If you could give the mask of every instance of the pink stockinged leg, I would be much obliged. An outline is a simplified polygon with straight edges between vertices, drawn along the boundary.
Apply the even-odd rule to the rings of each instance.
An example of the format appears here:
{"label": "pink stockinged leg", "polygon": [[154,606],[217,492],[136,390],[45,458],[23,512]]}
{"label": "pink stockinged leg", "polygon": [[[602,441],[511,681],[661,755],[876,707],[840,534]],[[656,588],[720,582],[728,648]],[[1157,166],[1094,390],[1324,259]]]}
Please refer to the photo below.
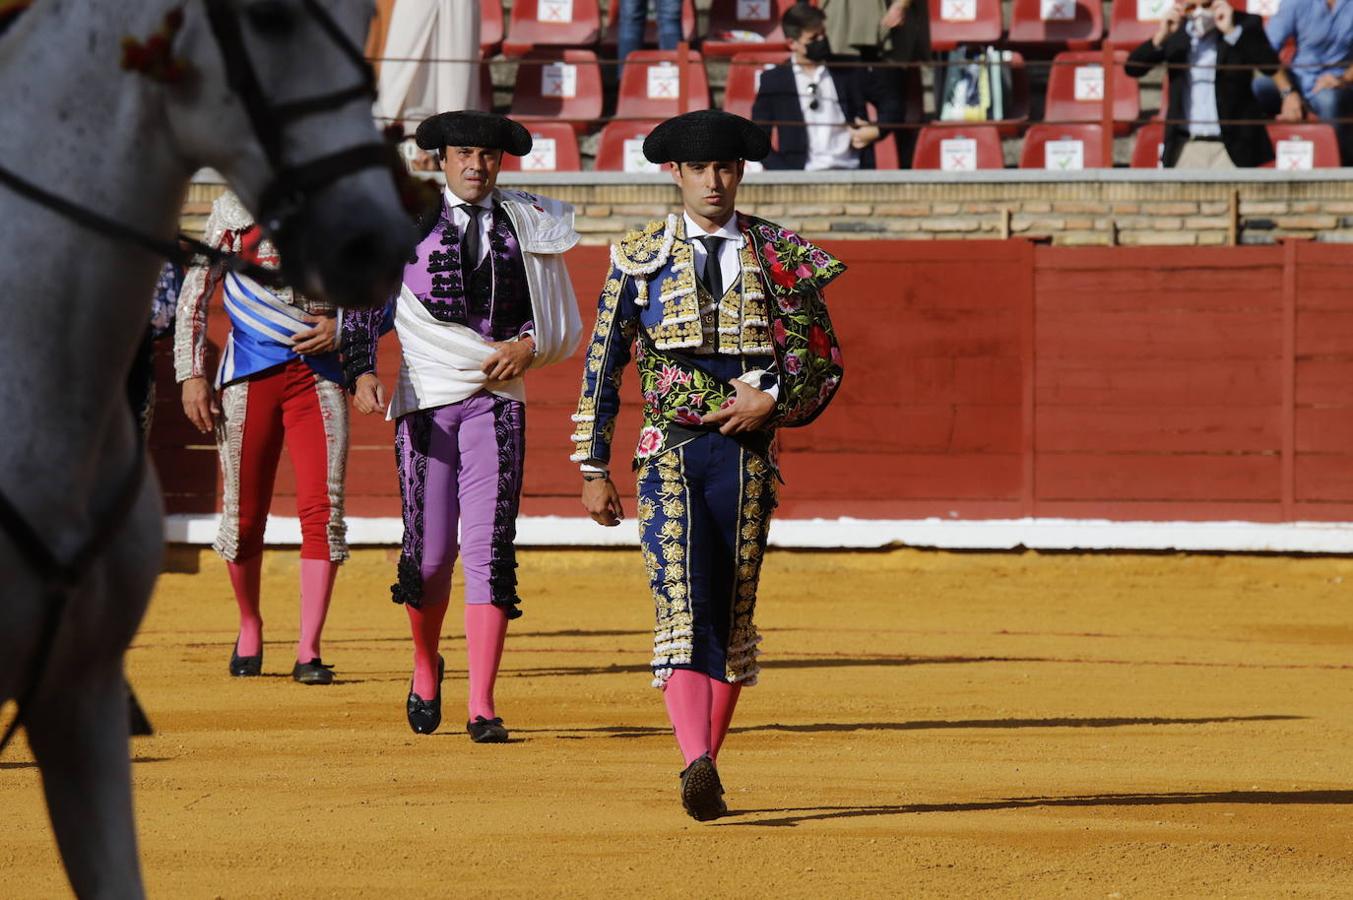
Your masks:
{"label": "pink stockinged leg", "polygon": [[327,560],[301,558],[300,563],[301,603],[301,621],[300,636],[297,647],[297,661],[304,663],[321,657],[320,641],[330,602],[338,564]]}
{"label": "pink stockinged leg", "polygon": [[240,657],[257,656],[262,650],[262,623],[260,605],[260,591],[262,554],[249,559],[226,562],[229,576],[238,606],[240,619],[237,652]]}
{"label": "pink stockinged leg", "polygon": [[702,673],[684,669],[675,669],[669,677],[663,691],[667,711],[686,765],[711,750],[711,679]]}
{"label": "pink stockinged leg", "polygon": [[495,719],[494,688],[501,660],[508,623],[507,615],[498,607],[486,604],[465,604],[465,618],[469,679],[468,713],[470,722],[479,716],[489,719]]}
{"label": "pink stockinged leg", "polygon": [[710,679],[711,698],[712,696],[710,725],[711,733],[711,759],[716,762],[719,751],[728,732],[742,687],[741,683],[730,684],[725,681],[717,679]]}
{"label": "pink stockinged leg", "polygon": [[438,648],[443,621],[449,604],[448,599],[434,605],[426,603],[421,609],[406,605],[415,649],[414,662],[413,692],[425,700],[432,700],[438,693]]}

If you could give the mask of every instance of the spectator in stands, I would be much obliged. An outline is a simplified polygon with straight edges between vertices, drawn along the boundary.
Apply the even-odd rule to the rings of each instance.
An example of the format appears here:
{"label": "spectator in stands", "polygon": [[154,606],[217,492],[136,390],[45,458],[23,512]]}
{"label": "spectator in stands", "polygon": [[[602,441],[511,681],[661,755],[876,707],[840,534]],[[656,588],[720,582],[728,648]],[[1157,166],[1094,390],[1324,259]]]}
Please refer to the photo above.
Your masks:
{"label": "spectator in stands", "polygon": [[1287,83],[1279,59],[1265,37],[1260,17],[1235,11],[1225,0],[1191,0],[1176,5],[1162,20],[1156,34],[1131,52],[1125,70],[1130,77],[1139,78],[1163,62],[1170,68],[1169,91],[1162,163],[1166,168],[1215,169],[1258,166],[1275,159],[1272,144],[1262,124],[1239,124],[1265,118],[1252,90],[1253,69],[1260,69]]}
{"label": "spectator in stands", "polygon": [[897,61],[917,61],[930,59],[928,0],[819,0],[819,6],[827,17],[827,37],[839,57],[857,57],[866,61],[890,60]]}
{"label": "spectator in stands", "polygon": [[1295,40],[1296,51],[1290,65],[1293,84],[1267,78],[1256,79],[1254,90],[1266,112],[1286,121],[1301,121],[1306,106],[1321,119],[1335,124],[1343,165],[1353,164],[1353,129],[1337,120],[1353,116],[1353,68],[1349,65],[1353,52],[1353,3],[1348,0],[1284,0],[1265,28],[1270,45],[1278,51],[1290,40]]}
{"label": "spectator in stands", "polygon": [[[790,61],[763,72],[751,116],[767,134],[778,130],[778,148],[765,159],[764,168],[816,170],[874,168],[873,144],[884,135],[883,127],[900,122],[903,101],[897,91],[888,91],[874,70],[860,66],[835,66],[827,33],[827,15],[820,9],[799,2],[785,11],[781,24],[792,54]],[[867,104],[872,102],[878,113],[878,123],[867,121]]]}
{"label": "spectator in stands", "polygon": [[650,2],[656,5],[656,15],[659,47],[663,50],[675,50],[682,38],[682,0],[612,0],[619,3],[618,42],[618,55],[621,62],[633,51],[642,47]]}

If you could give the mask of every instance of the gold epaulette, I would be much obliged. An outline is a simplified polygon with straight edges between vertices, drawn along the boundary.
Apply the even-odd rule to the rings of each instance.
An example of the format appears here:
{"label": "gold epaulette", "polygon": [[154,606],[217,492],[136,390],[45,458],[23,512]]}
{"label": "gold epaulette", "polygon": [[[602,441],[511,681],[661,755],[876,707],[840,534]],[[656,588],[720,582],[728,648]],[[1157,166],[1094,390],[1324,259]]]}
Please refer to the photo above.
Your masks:
{"label": "gold epaulette", "polygon": [[632,276],[648,275],[660,269],[668,260],[676,233],[677,216],[669,215],[666,220],[655,220],[648,223],[643,229],[630,232],[611,246],[611,263],[623,273]]}

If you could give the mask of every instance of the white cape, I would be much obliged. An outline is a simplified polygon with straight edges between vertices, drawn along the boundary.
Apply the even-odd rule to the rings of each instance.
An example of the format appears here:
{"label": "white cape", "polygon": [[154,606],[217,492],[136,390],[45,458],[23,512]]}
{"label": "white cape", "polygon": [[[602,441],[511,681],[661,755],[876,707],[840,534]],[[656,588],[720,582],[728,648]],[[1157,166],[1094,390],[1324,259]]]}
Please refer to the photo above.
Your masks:
{"label": "white cape", "polygon": [[[480,368],[493,352],[486,339],[468,327],[435,319],[405,284],[396,302],[394,325],[402,347],[402,362],[386,419],[394,419],[416,410],[433,408],[461,401],[485,389],[499,396],[525,401],[524,378],[503,382],[489,380]],[[516,191],[499,191],[499,197],[514,226],[523,257],[532,308],[536,354],[532,369],[564,361],[574,353],[583,334],[577,301],[562,255],[580,240],[573,226],[574,210],[569,204]]]}

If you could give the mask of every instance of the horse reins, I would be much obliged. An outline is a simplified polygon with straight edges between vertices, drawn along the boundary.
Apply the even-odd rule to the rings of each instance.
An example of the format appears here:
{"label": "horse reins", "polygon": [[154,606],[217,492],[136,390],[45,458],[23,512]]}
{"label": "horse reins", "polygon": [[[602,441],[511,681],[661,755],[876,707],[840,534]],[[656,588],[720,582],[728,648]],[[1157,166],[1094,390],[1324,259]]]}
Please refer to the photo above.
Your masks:
{"label": "horse reins", "polygon": [[[228,83],[244,105],[248,117],[274,171],[274,179],[260,195],[260,224],[276,237],[297,221],[313,194],[337,180],[367,167],[391,167],[397,160],[392,144],[374,143],[356,146],[294,167],[286,165],[282,153],[283,131],[288,124],[312,114],[339,108],[364,97],[376,97],[374,73],[360,51],[317,0],[300,0],[327,36],[361,72],[361,82],[354,87],[283,104],[272,104],[265,96],[247,52],[240,23],[227,0],[204,0],[209,22],[225,62]],[[139,441],[135,463],[112,508],[69,560],[63,562],[12,502],[0,491],[0,530],[8,536],[32,570],[47,583],[51,598],[26,689],[17,696],[18,712],[0,737],[0,753],[8,746],[38,692],[53,651],[70,593],[122,524],[139,495],[144,476],[144,442]],[[166,241],[67,200],[0,166],[1,185],[83,228],[119,242],[130,244],[182,265],[196,255],[275,288],[290,283],[284,272],[265,268],[181,234],[176,242]]]}

